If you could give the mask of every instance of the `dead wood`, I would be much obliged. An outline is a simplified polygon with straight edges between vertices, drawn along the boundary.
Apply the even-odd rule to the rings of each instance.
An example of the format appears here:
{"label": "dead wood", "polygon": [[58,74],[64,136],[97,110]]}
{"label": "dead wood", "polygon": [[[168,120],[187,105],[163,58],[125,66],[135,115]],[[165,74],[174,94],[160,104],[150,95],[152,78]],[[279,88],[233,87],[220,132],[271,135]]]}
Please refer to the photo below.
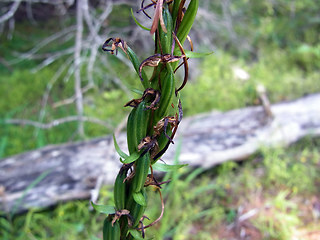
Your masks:
{"label": "dead wood", "polygon": [[[229,160],[241,160],[258,151],[260,147],[273,146],[286,146],[306,136],[320,136],[320,94],[313,94],[291,102],[285,102],[277,104],[271,106],[272,117],[268,116],[262,106],[244,108],[223,113],[219,112],[212,112],[183,119],[178,131],[179,135],[175,139],[176,144],[172,145],[162,158],[165,162],[169,163],[173,161],[174,155],[179,139],[183,140],[179,160],[192,166],[201,166],[207,168]],[[96,194],[94,190],[99,183],[112,184],[120,167],[119,158],[115,152],[111,135],[102,138],[76,143],[71,143],[46,147],[0,160],[0,209],[6,211],[21,212],[30,208],[39,208],[54,205],[62,201],[77,199],[87,199]],[[117,137],[120,147],[125,150],[126,142],[126,135],[120,133]]]}

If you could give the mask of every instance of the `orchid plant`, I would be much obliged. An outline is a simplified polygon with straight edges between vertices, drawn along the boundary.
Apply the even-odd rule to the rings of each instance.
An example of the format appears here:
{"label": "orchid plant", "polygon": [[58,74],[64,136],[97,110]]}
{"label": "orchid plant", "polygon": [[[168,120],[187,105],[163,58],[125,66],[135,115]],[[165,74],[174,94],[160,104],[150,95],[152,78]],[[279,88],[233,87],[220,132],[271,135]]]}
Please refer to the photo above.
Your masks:
{"label": "orchid plant", "polygon": [[[165,208],[161,193],[161,186],[165,182],[158,182],[154,174],[154,170],[171,171],[179,168],[185,165],[167,165],[158,161],[172,143],[183,115],[180,92],[188,81],[188,59],[197,55],[193,51],[193,43],[188,35],[194,21],[200,0],[192,0],[186,7],[186,0],[150,0],[149,4],[142,0],[140,9],[137,13],[143,13],[148,18],[152,19],[149,15],[150,10],[154,9],[154,14],[150,30],[143,26],[134,18],[137,24],[154,35],[155,45],[155,50],[153,55],[141,61],[125,41],[119,38],[110,38],[103,44],[102,49],[112,54],[117,54],[119,48],[124,52],[131,62],[144,89],[139,98],[131,100],[123,106],[133,108],[127,120],[127,142],[129,154],[121,151],[114,136],[115,147],[119,155],[122,165],[116,178],[114,186],[114,200],[115,206],[97,205],[92,203],[95,209],[106,214],[103,229],[103,239],[113,240],[126,239],[143,239],[147,229],[161,220]],[[146,226],[143,221],[148,217],[143,214],[148,206],[146,189],[151,187],[156,189],[161,200],[161,215]],[[184,67],[184,77],[180,84],[176,76],[176,72],[179,67]],[[149,78],[145,71],[145,67],[153,67],[153,72]],[[190,50],[184,50],[184,44],[187,39]]]}

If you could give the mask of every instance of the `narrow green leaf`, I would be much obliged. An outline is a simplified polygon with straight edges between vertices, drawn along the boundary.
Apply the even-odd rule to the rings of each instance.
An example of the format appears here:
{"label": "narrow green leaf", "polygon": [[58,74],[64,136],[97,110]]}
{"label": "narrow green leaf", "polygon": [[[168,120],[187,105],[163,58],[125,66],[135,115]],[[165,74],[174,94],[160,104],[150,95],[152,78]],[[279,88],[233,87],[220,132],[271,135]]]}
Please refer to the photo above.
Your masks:
{"label": "narrow green leaf", "polygon": [[131,91],[140,95],[143,95],[143,91],[139,89],[135,88],[131,87],[133,88],[130,88]]}
{"label": "narrow green leaf", "polygon": [[131,9],[131,14],[136,24],[144,30],[150,31],[151,29],[146,27],[139,23],[137,19],[135,18],[132,8]]}
{"label": "narrow green leaf", "polygon": [[133,193],[133,197],[135,201],[135,202],[142,206],[146,206],[147,204],[146,200],[143,195],[142,192],[135,192]]}
{"label": "narrow green leaf", "polygon": [[206,56],[210,55],[214,53],[213,51],[211,52],[201,53],[189,51],[185,51],[186,57],[191,58],[202,58]]}
{"label": "narrow green leaf", "polygon": [[[193,24],[194,20],[195,19],[199,4],[199,0],[191,0],[185,13],[181,23],[177,32],[177,36],[181,44],[183,44],[185,41]],[[175,54],[177,50],[178,52],[179,50],[179,49],[176,45],[175,50]]]}
{"label": "narrow green leaf", "polygon": [[98,205],[94,203],[91,200],[91,204],[94,209],[98,212],[103,213],[109,215],[107,214],[111,214],[115,213],[115,209],[114,206],[108,205]]}
{"label": "narrow green leaf", "polygon": [[181,0],[175,0],[173,4],[172,11],[172,17],[175,24],[176,20],[178,13]]}
{"label": "narrow green leaf", "polygon": [[204,168],[200,167],[194,170],[195,171],[190,172],[188,176],[185,180],[186,183],[189,183],[199,175],[204,172]]}
{"label": "narrow green leaf", "polygon": [[136,152],[134,152],[134,153],[129,156],[128,156],[124,159],[123,163],[128,164],[135,161],[140,157],[140,153]]}
{"label": "narrow green leaf", "polygon": [[117,142],[114,134],[113,133],[114,146],[118,154],[119,154],[121,158],[126,159],[129,157],[128,155],[121,150]]}
{"label": "narrow green leaf", "polygon": [[158,31],[159,29],[159,38],[161,46],[162,52],[162,53],[167,54],[171,53],[172,43],[173,38],[172,34],[173,26],[173,22],[172,17],[169,11],[168,6],[167,4],[164,4],[163,9],[163,14],[162,12],[165,27],[166,27],[167,32],[164,32],[160,23],[159,21]]}
{"label": "narrow green leaf", "polygon": [[[139,75],[139,72],[140,62],[137,56],[133,50],[128,46],[127,47],[127,53],[130,60],[137,74]],[[148,79],[146,74],[143,69],[142,69],[141,73],[144,80],[143,82],[142,80],[142,84],[145,89],[150,87],[150,83],[146,80]]]}
{"label": "narrow green leaf", "polygon": [[137,230],[135,229],[129,229],[128,231],[132,236],[134,239],[139,240],[144,240],[142,237],[141,233]]}
{"label": "narrow green leaf", "polygon": [[158,162],[157,162],[152,165],[152,167],[155,171],[156,170],[164,172],[174,171],[179,169],[183,167],[189,165],[187,164],[181,164],[173,165],[165,164]]}

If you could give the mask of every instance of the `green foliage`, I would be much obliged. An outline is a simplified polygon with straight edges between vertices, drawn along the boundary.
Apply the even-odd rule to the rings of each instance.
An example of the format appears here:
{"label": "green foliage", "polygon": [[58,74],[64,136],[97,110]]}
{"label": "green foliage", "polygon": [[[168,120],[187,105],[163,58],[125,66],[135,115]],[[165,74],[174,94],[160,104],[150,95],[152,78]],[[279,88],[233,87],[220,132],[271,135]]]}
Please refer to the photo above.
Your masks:
{"label": "green foliage", "polygon": [[[109,22],[110,20],[110,26],[112,26],[118,28],[123,28],[128,26],[128,21],[129,23],[132,19],[131,18],[131,9],[129,5],[128,5],[120,4],[122,5],[117,5],[113,6],[112,12],[115,14],[111,14],[111,15],[108,19]],[[122,17],[119,17],[120,16]]]}
{"label": "green foliage", "polygon": [[[227,162],[207,172],[202,169],[191,170],[185,167],[178,170],[167,173],[163,181],[170,179],[170,183],[163,185],[163,195],[166,199],[166,210],[161,221],[152,228],[148,229],[148,235],[157,239],[198,239],[202,240],[211,239],[224,239],[219,235],[223,226],[233,224],[239,206],[246,206],[250,209],[258,208],[259,212],[245,224],[253,224],[261,233],[265,239],[289,239],[299,227],[308,227],[308,223],[314,221],[310,215],[305,212],[304,207],[309,196],[319,195],[320,174],[318,166],[320,153],[320,140],[306,138],[284,151],[280,149],[270,150],[264,149],[242,165],[232,162]],[[50,210],[31,210],[26,214],[14,217],[0,217],[0,238],[5,240],[10,239],[101,239],[102,224],[102,214],[88,211],[88,201],[76,201],[60,205]],[[152,203],[152,207],[147,210],[146,215],[154,219],[160,215],[161,204],[158,193],[148,189],[148,201]],[[100,202],[113,206],[112,189],[104,187],[100,192]],[[308,217],[306,224],[301,216]],[[286,168],[280,163],[285,162]]]}
{"label": "green foliage", "polygon": [[[168,238],[177,239],[185,239],[189,234],[190,229],[199,228],[194,235],[198,239],[208,239],[209,233],[213,229],[211,228],[224,219],[224,210],[223,206],[219,204],[219,198],[216,193],[221,190],[224,191],[205,174],[203,169],[199,168],[193,171],[185,167],[178,170],[167,173],[163,180],[165,181],[169,179],[172,180],[163,187],[163,197],[166,198],[166,209],[163,217],[159,223],[154,228],[149,230],[149,235],[154,237],[156,239],[164,239]],[[157,193],[150,194],[150,198],[149,201],[153,202],[153,208],[147,210],[146,214],[154,218],[158,217],[161,210],[157,206],[161,205],[159,197]],[[178,164],[178,156],[177,154],[175,164]],[[205,224],[209,222],[211,224]]]}
{"label": "green foliage", "polygon": [[259,215],[258,219],[254,224],[262,233],[265,238],[272,239],[283,240],[290,239],[293,235],[294,230],[299,226],[300,222],[297,209],[298,209],[297,204],[291,200],[287,200],[288,192],[286,191],[280,191],[277,196],[273,196],[267,204],[269,205],[272,210],[272,214],[263,214]]}
{"label": "green foliage", "polygon": [[315,71],[319,71],[320,67],[320,44],[314,45],[314,46],[304,43],[297,47],[296,49],[292,50],[291,57],[291,59],[293,63],[294,64],[307,72],[313,73],[311,72]]}
{"label": "green foliage", "polygon": [[214,39],[215,44],[220,47],[227,47],[232,53],[249,58],[258,55],[254,52],[259,49],[271,46],[275,48],[291,49],[295,49],[304,43],[313,46],[317,45],[319,41],[319,35],[320,19],[318,14],[320,10],[320,6],[317,0],[289,1],[285,0],[263,1],[245,0],[235,0],[222,4],[218,1],[210,1],[209,8],[215,14],[218,19],[223,19],[228,22],[228,28],[217,22],[209,27],[211,31],[215,34]]}
{"label": "green foliage", "polygon": [[[204,112],[213,109],[227,110],[232,108],[244,106],[245,102],[244,98],[242,83],[232,77],[232,73],[230,65],[232,64],[232,58],[230,55],[217,53],[207,57],[206,57],[199,70],[200,70],[201,74],[194,82],[190,82],[186,88],[182,97],[183,102],[185,106],[184,111],[188,116],[199,112]],[[239,102],[240,98],[244,103]]]}
{"label": "green foliage", "polygon": [[[318,160],[318,154],[316,149],[311,148],[307,144],[299,151],[290,149],[289,151],[283,149],[279,149],[267,150],[262,151],[263,155],[265,155],[264,161],[264,165],[266,169],[264,179],[266,184],[270,186],[279,186],[277,187],[285,186],[290,189],[293,193],[306,192],[315,192],[317,187],[314,185],[314,181],[319,175],[319,169],[317,168]],[[302,140],[307,142],[309,140]]]}
{"label": "green foliage", "polygon": [[[1,115],[10,114],[10,111],[14,111],[18,109],[23,110],[22,108],[28,106],[27,111],[35,111],[37,107],[32,105],[35,101],[39,101],[39,98],[45,89],[46,83],[43,79],[49,78],[52,74],[54,70],[52,69],[46,69],[41,71],[40,75],[30,73],[30,71],[26,70],[19,71],[15,71],[11,74],[2,75],[0,79],[1,88],[0,89],[0,94],[5,101],[1,101],[0,104]],[[31,114],[27,112],[26,114]],[[22,107],[20,106],[25,105]]]}
{"label": "green foliage", "polygon": [[[296,58],[295,54],[278,49],[262,49],[259,59],[249,65],[241,59],[234,59],[230,54],[217,52],[210,56],[206,57],[199,68],[201,74],[192,82],[187,86],[182,97],[185,107],[185,113],[189,115],[214,109],[223,110],[227,110],[244,107],[248,105],[255,105],[258,101],[256,91],[256,86],[261,83],[266,87],[271,102],[275,103],[284,100],[292,100],[303,95],[318,92],[320,91],[320,84],[317,84],[318,72],[313,70],[308,74],[298,66],[293,64],[294,59]],[[239,67],[248,73],[250,77],[248,80],[242,80],[234,74],[233,69]],[[196,88],[196,95],[194,90]]]}
{"label": "green foliage", "polygon": [[32,210],[23,216],[18,216],[9,220],[1,217],[1,229],[3,230],[0,234],[1,239],[42,239],[80,239],[78,238],[87,239],[93,239],[93,232],[98,231],[96,222],[100,219],[94,219],[94,215],[88,212],[88,203],[87,202],[76,202],[69,204],[61,205],[52,211],[42,211]]}
{"label": "green foliage", "polygon": [[41,70],[41,75],[36,75],[27,70],[16,71],[12,74],[5,74],[0,77],[0,94],[2,97],[3,101],[0,101],[0,135],[3,142],[6,139],[5,145],[3,146],[2,157],[8,155],[19,153],[27,149],[31,149],[37,147],[37,143],[34,139],[33,132],[35,128],[29,127],[6,125],[1,122],[5,119],[16,118],[24,118],[24,116],[34,116],[38,111],[41,99],[41,95],[45,88],[46,84],[42,77],[48,78],[53,71],[49,69]]}
{"label": "green foliage", "polygon": [[[54,208],[45,210],[39,209],[34,209],[25,214],[16,216],[4,215],[0,216],[0,238],[4,240],[17,239],[17,240],[34,239],[48,239],[52,240],[63,239],[89,239],[94,240],[101,239],[101,234],[97,234],[102,232],[102,228],[101,221],[103,221],[100,214],[94,211],[88,211],[89,204],[88,201],[76,201],[64,204],[61,204]],[[100,197],[105,199],[108,204],[112,205],[112,192],[110,188],[104,187],[100,192]]]}

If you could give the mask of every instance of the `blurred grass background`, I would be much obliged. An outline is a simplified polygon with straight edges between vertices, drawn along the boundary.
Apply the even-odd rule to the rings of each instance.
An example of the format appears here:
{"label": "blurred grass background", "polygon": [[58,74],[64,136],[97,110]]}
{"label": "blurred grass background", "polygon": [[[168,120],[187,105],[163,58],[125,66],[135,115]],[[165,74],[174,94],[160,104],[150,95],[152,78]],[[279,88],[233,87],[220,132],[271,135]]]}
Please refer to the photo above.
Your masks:
{"label": "blurred grass background", "polygon": [[[166,209],[163,220],[148,232],[148,236],[158,239],[241,239],[241,230],[251,234],[252,239],[312,239],[310,234],[320,230],[320,177],[319,139],[307,138],[286,149],[264,149],[243,163],[228,162],[209,170],[185,168],[164,177],[173,180],[163,189],[166,196]],[[216,109],[223,111],[258,104],[256,89],[257,84],[263,84],[267,90],[272,103],[292,99],[320,91],[320,3],[316,0],[289,1],[281,0],[267,1],[234,0],[227,6],[238,21],[233,23],[234,35],[224,27],[200,14],[192,34],[197,51],[214,51],[213,55],[200,60],[192,60],[192,77],[182,94],[184,113],[187,116]],[[0,65],[0,158],[48,145],[83,139],[74,134],[77,128],[76,123],[67,123],[47,130],[37,129],[31,126],[18,126],[5,124],[4,119],[19,118],[37,120],[42,97],[48,83],[64,60],[57,61],[33,74],[31,70],[38,66],[40,60],[31,59],[15,63],[12,70]],[[52,209],[34,209],[25,214],[14,216],[5,212],[0,219],[0,239],[101,239],[102,216],[88,210],[88,201],[76,201],[62,204]],[[107,120],[115,128],[128,112],[121,106],[130,99],[120,85],[109,80],[115,76],[123,85],[138,88],[139,82],[134,72],[127,71],[126,66],[114,56],[108,56],[108,63],[96,63],[106,72],[104,77],[96,76],[97,89],[91,89],[85,96],[85,115]],[[15,60],[18,52],[26,52],[42,39],[58,31],[59,27],[54,20],[47,19],[34,26],[27,21],[17,22],[12,38],[8,39],[5,33],[0,36],[0,56],[8,61]],[[73,95],[73,82],[60,77],[52,87],[45,121],[49,122],[54,119],[77,112],[73,104],[56,108],[49,107],[55,102]],[[130,6],[115,7],[108,20],[110,25],[125,28],[130,21]],[[103,136],[112,132],[99,125],[85,123],[86,138]],[[202,6],[214,16],[223,17],[223,9],[218,1],[203,1]],[[156,195],[149,198],[150,207],[148,216],[158,216],[161,203]],[[41,51],[48,52],[66,48],[74,44],[72,39],[64,43],[53,42]],[[102,189],[99,202],[112,203],[112,187],[106,186]],[[240,79],[234,72],[239,68],[250,74],[248,79]],[[240,213],[250,211],[255,214],[251,217],[239,223]],[[202,39],[206,32],[212,38]],[[141,52],[139,56],[148,56],[147,52]],[[73,21],[72,15],[67,21]],[[117,18],[120,13],[122,21]]]}

